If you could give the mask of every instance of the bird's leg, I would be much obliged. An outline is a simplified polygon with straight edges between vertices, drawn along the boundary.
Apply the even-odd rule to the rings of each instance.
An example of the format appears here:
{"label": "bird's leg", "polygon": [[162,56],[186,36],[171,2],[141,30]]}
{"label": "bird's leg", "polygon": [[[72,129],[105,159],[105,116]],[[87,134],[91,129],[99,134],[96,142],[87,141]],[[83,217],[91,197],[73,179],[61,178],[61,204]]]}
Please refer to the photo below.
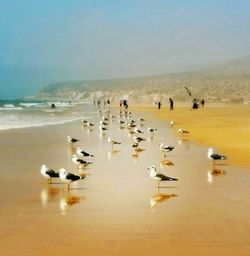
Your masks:
{"label": "bird's leg", "polygon": [[70,188],[70,184],[68,183],[67,189],[69,190]]}

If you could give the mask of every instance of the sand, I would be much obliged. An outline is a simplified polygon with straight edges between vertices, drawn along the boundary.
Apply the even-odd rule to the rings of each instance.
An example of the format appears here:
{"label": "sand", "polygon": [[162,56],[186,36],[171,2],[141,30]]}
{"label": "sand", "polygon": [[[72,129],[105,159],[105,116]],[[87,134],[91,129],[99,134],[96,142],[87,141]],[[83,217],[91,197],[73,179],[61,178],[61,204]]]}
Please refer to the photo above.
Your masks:
{"label": "sand", "polygon": [[[235,167],[227,162],[217,166],[218,175],[214,174],[206,154],[208,148],[199,146],[188,139],[175,137],[175,130],[171,130],[167,121],[149,120],[151,115],[143,113],[143,117],[149,119],[143,129],[149,126],[159,128],[153,140],[148,140],[141,145],[147,150],[132,157],[131,145],[133,140],[128,135],[126,130],[119,130],[117,122],[112,123],[109,135],[123,142],[112,151],[105,135],[100,137],[98,128],[92,131],[82,128],[80,122],[76,122],[60,125],[4,131],[0,133],[0,200],[1,204],[0,219],[0,255],[26,255],[115,255],[195,255],[249,255],[250,248],[249,189],[250,174],[249,169]],[[77,170],[71,162],[71,155],[76,151],[67,144],[66,139],[68,134],[81,139],[79,145],[94,155],[93,166],[85,170],[89,175],[86,179],[73,185],[71,190],[67,191],[67,186],[56,180],[57,184],[47,185],[39,171],[41,164],[46,163],[49,167],[57,169],[63,167],[77,174]],[[147,167],[152,164],[169,176],[177,177],[180,181],[173,183],[164,183],[158,192],[155,182],[149,178]],[[175,146],[175,151],[168,154],[167,159],[173,162],[173,166],[163,166],[163,156],[158,148],[159,142],[168,142]],[[179,116],[177,110],[174,115]],[[94,117],[93,122],[98,123]]]}
{"label": "sand", "polygon": [[209,147],[211,146],[215,148],[217,152],[227,155],[229,159],[229,163],[234,165],[250,167],[250,121],[250,106],[246,105],[212,105],[208,104],[204,108],[200,108],[196,110],[191,110],[189,106],[174,107],[176,108],[173,112],[166,108],[159,110],[154,107],[135,107],[131,109],[142,112],[148,112],[153,114],[152,118],[155,118],[161,120],[173,120],[175,124],[174,129],[175,133],[180,127],[190,131],[189,139],[196,141],[196,143]]}

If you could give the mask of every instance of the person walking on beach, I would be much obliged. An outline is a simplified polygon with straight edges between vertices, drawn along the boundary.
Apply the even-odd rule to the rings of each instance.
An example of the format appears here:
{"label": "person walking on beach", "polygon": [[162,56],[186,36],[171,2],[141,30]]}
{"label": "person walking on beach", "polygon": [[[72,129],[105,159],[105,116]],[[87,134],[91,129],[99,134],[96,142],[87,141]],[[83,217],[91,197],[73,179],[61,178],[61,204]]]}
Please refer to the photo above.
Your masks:
{"label": "person walking on beach", "polygon": [[170,108],[170,110],[174,110],[174,103],[172,98],[169,98]]}
{"label": "person walking on beach", "polygon": [[158,109],[162,108],[161,107],[161,102],[159,100],[158,105]]}
{"label": "person walking on beach", "polygon": [[205,100],[203,98],[201,101],[202,108],[203,108],[205,104]]}
{"label": "person walking on beach", "polygon": [[193,109],[198,109],[198,102],[196,98],[193,100]]}

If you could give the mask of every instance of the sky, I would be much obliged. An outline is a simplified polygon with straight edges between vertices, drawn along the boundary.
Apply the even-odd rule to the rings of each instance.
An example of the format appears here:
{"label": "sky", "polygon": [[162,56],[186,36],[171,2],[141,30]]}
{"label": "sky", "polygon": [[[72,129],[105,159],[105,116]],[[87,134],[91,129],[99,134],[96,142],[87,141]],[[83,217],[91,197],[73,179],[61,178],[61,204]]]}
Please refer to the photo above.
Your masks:
{"label": "sky", "polygon": [[124,0],[0,0],[0,98],[21,96],[33,93],[47,83],[66,80],[119,78],[152,75],[189,70],[236,58],[250,54],[250,1],[244,0]]}

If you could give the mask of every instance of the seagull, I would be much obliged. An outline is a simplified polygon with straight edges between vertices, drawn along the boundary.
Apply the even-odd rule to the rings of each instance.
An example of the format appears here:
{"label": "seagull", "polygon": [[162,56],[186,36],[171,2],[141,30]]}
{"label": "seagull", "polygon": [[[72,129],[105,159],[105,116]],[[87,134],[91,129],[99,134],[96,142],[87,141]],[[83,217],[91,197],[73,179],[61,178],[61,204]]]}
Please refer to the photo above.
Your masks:
{"label": "seagull", "polygon": [[100,123],[100,125],[105,126],[110,125],[108,123],[101,120]]}
{"label": "seagull", "polygon": [[144,149],[139,147],[139,145],[136,141],[132,146],[132,149],[133,147],[134,151],[139,152],[146,150]]}
{"label": "seagull", "polygon": [[121,144],[121,143],[114,140],[110,137],[109,136],[107,141],[109,141],[107,142],[111,144],[113,150],[113,145],[116,145]]}
{"label": "seagull", "polygon": [[150,128],[149,126],[148,131],[150,133],[150,137],[152,140],[154,136],[154,132],[158,130],[155,128]]}
{"label": "seagull", "polygon": [[68,142],[72,143],[72,144],[77,142],[80,140],[70,137],[71,136],[67,136],[67,138]]}
{"label": "seagull", "polygon": [[103,117],[102,120],[105,121],[109,121],[109,118]]}
{"label": "seagull", "polygon": [[67,172],[65,169],[61,168],[59,171],[59,176],[62,181],[66,181],[68,184],[68,189],[70,189],[70,183],[76,181],[86,178],[86,176],[82,176],[76,175],[72,173]]}
{"label": "seagull", "polygon": [[133,130],[137,133],[143,134],[144,132],[140,130],[137,128],[136,128]]}
{"label": "seagull", "polygon": [[127,125],[128,130],[129,129],[137,127],[136,126],[136,124],[128,122]]}
{"label": "seagull", "polygon": [[108,130],[107,128],[101,125],[99,125],[99,128],[101,132],[104,132]]}
{"label": "seagull", "polygon": [[147,139],[140,137],[134,136],[134,138],[135,142],[139,142],[138,143],[142,141],[145,141]]}
{"label": "seagull", "polygon": [[148,128],[148,132],[153,133],[158,130],[155,128]]}
{"label": "seagull", "polygon": [[48,183],[51,183],[51,179],[54,178],[59,178],[59,173],[55,171],[52,169],[47,168],[47,167],[44,163],[41,167],[40,171],[43,176],[47,179]]}
{"label": "seagull", "polygon": [[144,122],[147,121],[143,118],[139,118],[137,119],[141,122]]}
{"label": "seagull", "polygon": [[208,154],[207,154],[209,159],[213,160],[213,165],[215,165],[215,161],[218,160],[224,160],[228,158],[224,155],[221,155],[213,152],[213,148],[209,148],[208,150]]}
{"label": "seagull", "polygon": [[81,165],[87,165],[92,164],[92,162],[86,161],[82,159],[80,159],[75,155],[73,155],[72,158],[72,162],[78,166]]}
{"label": "seagull", "polygon": [[[171,151],[176,147],[173,146],[169,146],[171,145],[164,146],[164,145],[162,142],[159,146],[162,152],[166,153]],[[163,155],[166,156],[166,155],[167,154]]]}
{"label": "seagull", "polygon": [[147,168],[150,172],[150,177],[158,182],[158,187],[159,189],[159,185],[160,181],[177,181],[178,179],[166,176],[164,174],[158,173],[155,166],[151,166]]}
{"label": "seagull", "polygon": [[95,157],[93,155],[86,152],[79,147],[78,146],[77,151],[78,154],[83,156],[84,157]]}
{"label": "seagull", "polygon": [[95,125],[89,122],[87,122],[87,126],[92,127]]}
{"label": "seagull", "polygon": [[178,133],[183,134],[181,135],[188,134],[189,134],[189,131],[185,130],[181,128],[179,130],[178,128]]}
{"label": "seagull", "polygon": [[125,121],[121,120],[119,120],[120,125],[125,124]]}

